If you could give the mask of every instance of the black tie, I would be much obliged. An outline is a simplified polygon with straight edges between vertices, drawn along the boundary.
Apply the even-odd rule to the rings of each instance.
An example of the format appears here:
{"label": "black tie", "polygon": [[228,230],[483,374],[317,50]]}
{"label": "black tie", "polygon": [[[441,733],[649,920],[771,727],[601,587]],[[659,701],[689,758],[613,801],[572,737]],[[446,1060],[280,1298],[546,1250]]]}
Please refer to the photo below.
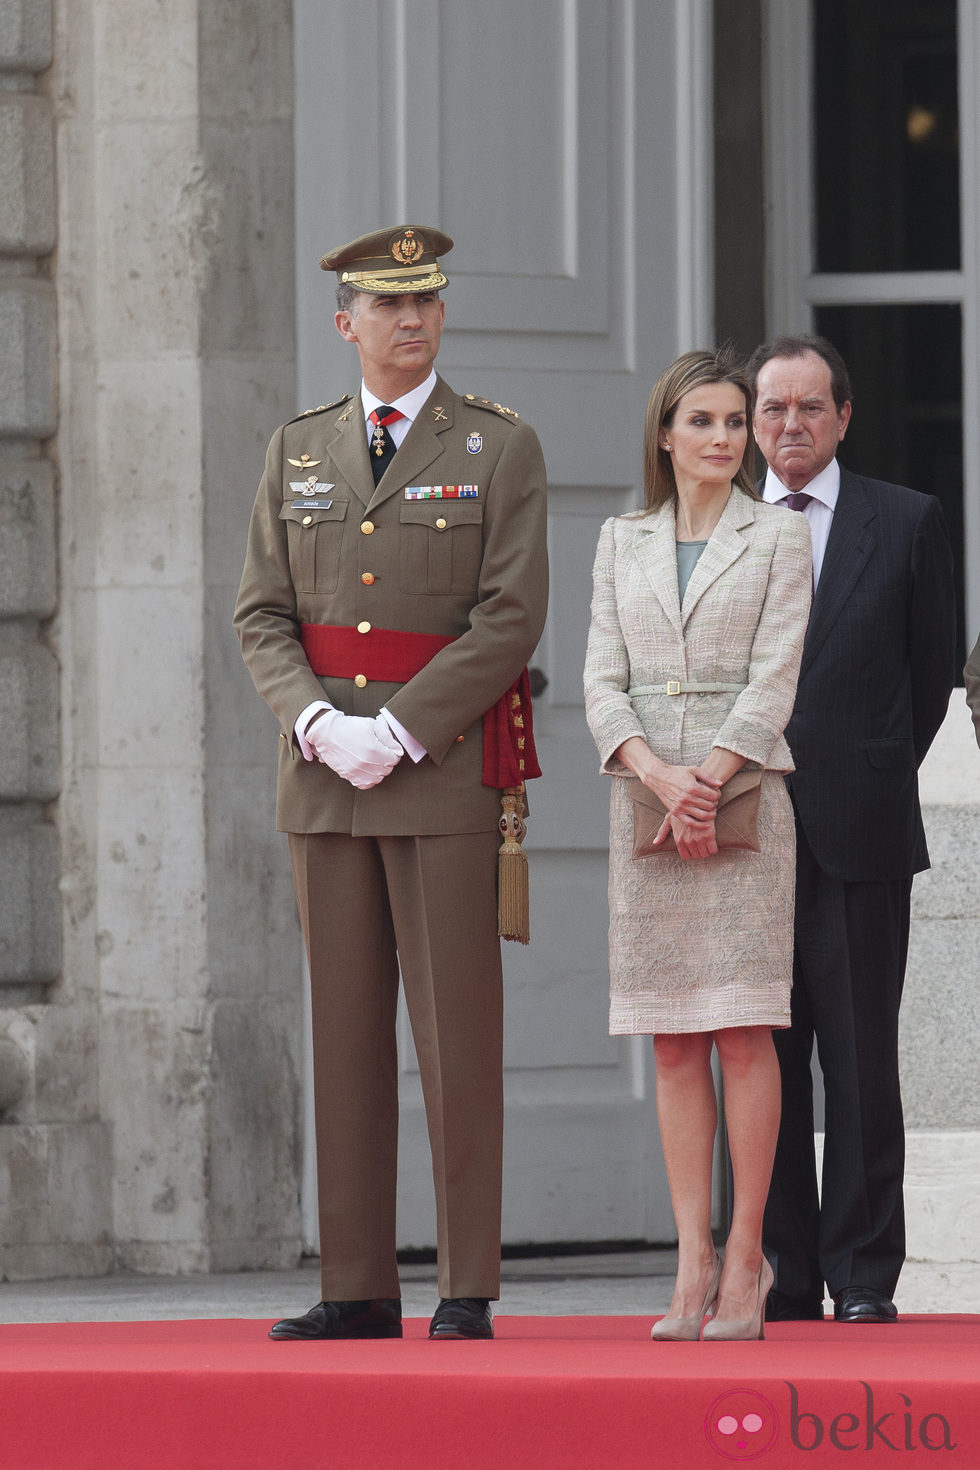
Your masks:
{"label": "black tie", "polygon": [[405,416],[398,410],[382,403],[368,415],[371,423],[375,425],[370,445],[370,457],[374,483],[378,484],[396,451],[392,436],[386,432],[386,428]]}

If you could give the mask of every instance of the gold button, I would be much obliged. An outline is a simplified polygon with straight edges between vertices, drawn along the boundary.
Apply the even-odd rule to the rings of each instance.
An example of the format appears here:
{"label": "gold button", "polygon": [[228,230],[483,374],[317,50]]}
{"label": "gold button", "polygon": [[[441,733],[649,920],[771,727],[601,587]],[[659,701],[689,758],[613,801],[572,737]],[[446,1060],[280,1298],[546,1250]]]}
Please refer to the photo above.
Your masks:
{"label": "gold button", "polygon": [[361,634],[365,634],[371,631],[371,623],[368,621],[361,621],[357,626],[357,631]]}
{"label": "gold button", "polygon": [[456,743],[462,743],[465,739],[465,735],[462,734],[456,737]]}
{"label": "gold button", "polygon": [[360,529],[363,534],[368,535],[373,533],[375,529],[374,523],[370,520],[366,520],[361,523]]}
{"label": "gold button", "polygon": [[311,524],[313,519],[311,515],[307,515],[303,518],[302,525],[307,526]]}
{"label": "gold button", "polygon": [[447,525],[445,518],[439,517],[435,523],[437,529],[442,530],[446,529]]}
{"label": "gold button", "polygon": [[355,686],[362,689],[367,685],[368,679],[362,674],[357,674],[354,679]]}
{"label": "gold button", "polygon": [[375,575],[369,572],[362,573],[360,579],[364,585],[369,586],[373,584],[375,580]]}

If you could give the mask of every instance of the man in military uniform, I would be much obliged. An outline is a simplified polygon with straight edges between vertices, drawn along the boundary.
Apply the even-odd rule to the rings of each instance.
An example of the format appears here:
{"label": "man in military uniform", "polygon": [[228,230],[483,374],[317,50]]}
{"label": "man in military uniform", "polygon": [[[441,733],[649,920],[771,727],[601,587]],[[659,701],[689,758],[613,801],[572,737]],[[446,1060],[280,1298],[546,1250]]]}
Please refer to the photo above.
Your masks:
{"label": "man in military uniform", "polygon": [[511,410],[450,388],[433,370],[444,320],[441,257],[454,242],[433,227],[400,226],[374,232],[324,256],[320,266],[338,273],[336,329],[359,350],[361,393],[308,412],[275,432],[254,507],[235,620],[249,672],[280,723],[277,828],[287,832],[312,984],[314,1072],[323,1300],[303,1316],[274,1324],[273,1338],[401,1337],[395,1236],[398,1097],[395,1025],[399,963],[420,1066],[435,1181],[440,1302],[430,1325],[430,1337],[490,1337],[499,1281],[502,1112],[502,987],[495,892],[500,788],[486,713],[518,702],[514,691],[543,628],[547,596],[545,469],[537,437]]}

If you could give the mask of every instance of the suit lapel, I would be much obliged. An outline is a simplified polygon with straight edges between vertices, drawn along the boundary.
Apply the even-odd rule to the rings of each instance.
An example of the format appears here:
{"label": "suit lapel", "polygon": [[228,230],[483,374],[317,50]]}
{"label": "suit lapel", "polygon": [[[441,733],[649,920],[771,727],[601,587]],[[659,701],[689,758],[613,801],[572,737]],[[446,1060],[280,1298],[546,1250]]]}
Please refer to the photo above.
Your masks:
{"label": "suit lapel", "polygon": [[804,644],[801,672],[801,678],[816,656],[865,567],[876,543],[874,523],[876,512],[859,480],[841,466],[840,489]]}
{"label": "suit lapel", "polygon": [[734,487],[721,517],[698,560],[686,589],[682,611],[682,622],[685,627],[697,604],[708,589],[746,550],[747,542],[740,533],[741,529],[754,523],[755,515],[752,501]]}
{"label": "suit lapel", "polygon": [[325,451],[337,467],[339,473],[366,508],[375,490],[369,459],[362,404],[358,393],[334,424],[334,435],[326,442]]}
{"label": "suit lapel", "polygon": [[639,568],[678,636],[683,636],[677,577],[675,523],[673,503],[663,507],[653,515],[644,517],[636,522],[635,554]]}
{"label": "suit lapel", "polygon": [[439,457],[443,449],[439,435],[452,427],[454,412],[454,395],[443,379],[437,377],[436,384],[372,494],[369,506],[371,510],[401,491],[406,486],[416,482],[418,476]]}

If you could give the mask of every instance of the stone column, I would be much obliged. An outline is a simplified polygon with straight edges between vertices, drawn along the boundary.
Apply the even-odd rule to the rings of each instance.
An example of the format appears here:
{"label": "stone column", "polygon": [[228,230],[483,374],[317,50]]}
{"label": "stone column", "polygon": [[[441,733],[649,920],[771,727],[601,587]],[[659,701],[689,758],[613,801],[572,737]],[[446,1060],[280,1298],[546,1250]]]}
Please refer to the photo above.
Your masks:
{"label": "stone column", "polygon": [[[0,1042],[0,1274],[49,1275],[126,1267],[157,1271],[273,1266],[297,1260],[301,1029],[301,956],[284,840],[272,833],[276,724],[252,692],[230,625],[249,512],[269,433],[294,412],[292,44],[290,0],[54,1],[33,0],[0,0],[0,65],[9,84],[0,94],[0,370],[3,390],[0,582],[0,980],[12,1002]],[[54,577],[56,474],[60,585]],[[52,129],[57,139],[57,255]]]}
{"label": "stone column", "polygon": [[303,1100],[301,942],[284,835],[274,833],[275,772],[278,756],[278,724],[261,702],[244,667],[231,619],[242,568],[248,519],[269,440],[275,427],[308,405],[296,403],[295,271],[292,0],[199,0],[199,109],[201,249],[207,251],[207,269],[200,276],[200,530],[203,552],[204,830],[208,901],[207,940],[212,1060],[207,1142],[210,1266],[220,1270],[295,1263],[301,1250],[299,1200]]}

